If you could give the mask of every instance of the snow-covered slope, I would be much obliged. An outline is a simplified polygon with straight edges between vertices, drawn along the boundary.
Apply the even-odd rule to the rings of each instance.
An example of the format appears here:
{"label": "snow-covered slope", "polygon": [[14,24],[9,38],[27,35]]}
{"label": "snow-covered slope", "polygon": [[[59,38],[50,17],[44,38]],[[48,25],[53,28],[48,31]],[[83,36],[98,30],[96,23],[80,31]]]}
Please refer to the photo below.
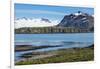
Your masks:
{"label": "snow-covered slope", "polygon": [[54,20],[50,21],[50,20],[44,18],[40,18],[36,19],[36,18],[29,19],[24,17],[24,18],[15,19],[15,28],[29,27],[44,27],[55,26],[60,22],[58,20]]}

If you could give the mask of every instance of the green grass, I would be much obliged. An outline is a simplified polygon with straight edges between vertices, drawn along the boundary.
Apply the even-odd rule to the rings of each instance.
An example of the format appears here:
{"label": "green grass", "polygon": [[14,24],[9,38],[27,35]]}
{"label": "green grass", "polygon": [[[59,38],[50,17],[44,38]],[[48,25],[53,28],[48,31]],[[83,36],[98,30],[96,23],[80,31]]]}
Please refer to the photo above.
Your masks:
{"label": "green grass", "polygon": [[37,64],[41,64],[52,63],[56,63],[69,62],[73,62],[86,61],[93,61],[94,59],[94,49],[92,48],[75,48],[71,49],[66,49],[54,51],[51,51],[56,53],[59,54],[51,57],[49,57],[38,59],[23,61],[21,61],[17,63],[14,64],[17,65],[24,65]]}

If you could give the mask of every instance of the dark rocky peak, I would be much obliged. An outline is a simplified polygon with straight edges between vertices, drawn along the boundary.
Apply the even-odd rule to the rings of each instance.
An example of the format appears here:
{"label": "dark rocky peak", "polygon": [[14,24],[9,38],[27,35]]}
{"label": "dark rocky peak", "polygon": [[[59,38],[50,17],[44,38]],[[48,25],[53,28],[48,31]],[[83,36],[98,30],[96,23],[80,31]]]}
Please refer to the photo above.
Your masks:
{"label": "dark rocky peak", "polygon": [[20,18],[22,19],[29,20],[25,17]]}
{"label": "dark rocky peak", "polygon": [[58,25],[58,26],[63,27],[71,27],[83,29],[89,29],[94,27],[94,17],[93,16],[88,14],[89,13],[84,13],[80,11],[77,12],[77,13],[66,15],[64,17]]}
{"label": "dark rocky peak", "polygon": [[51,21],[49,19],[41,18],[41,21],[45,21],[46,22],[51,23]]}

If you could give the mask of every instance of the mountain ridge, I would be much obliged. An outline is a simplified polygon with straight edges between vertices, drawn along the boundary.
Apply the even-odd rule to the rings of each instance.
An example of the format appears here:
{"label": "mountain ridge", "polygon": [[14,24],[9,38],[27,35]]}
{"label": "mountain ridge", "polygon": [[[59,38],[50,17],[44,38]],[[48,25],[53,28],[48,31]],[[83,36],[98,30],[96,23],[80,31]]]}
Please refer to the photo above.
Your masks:
{"label": "mountain ridge", "polygon": [[85,13],[78,11],[78,14],[77,15],[73,14],[65,15],[63,19],[61,21],[57,26],[60,27],[72,27],[82,29],[90,29],[94,28],[94,17],[93,16],[86,13]]}

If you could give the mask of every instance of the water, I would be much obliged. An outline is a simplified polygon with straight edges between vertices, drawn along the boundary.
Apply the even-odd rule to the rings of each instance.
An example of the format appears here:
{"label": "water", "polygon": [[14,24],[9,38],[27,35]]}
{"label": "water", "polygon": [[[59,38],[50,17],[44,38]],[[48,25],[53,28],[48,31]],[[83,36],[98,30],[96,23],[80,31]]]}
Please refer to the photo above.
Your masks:
{"label": "water", "polygon": [[[26,45],[41,46],[49,46],[47,45],[51,46],[60,45],[60,47],[47,48],[35,50],[33,51],[47,51],[61,49],[66,48],[81,47],[86,47],[94,43],[94,34],[92,33],[75,33],[73,34],[15,34],[15,45],[24,45],[22,44]],[[19,57],[17,57],[24,53],[32,52],[32,50],[30,51],[16,52],[15,53],[15,58],[16,60],[20,58]]]}

